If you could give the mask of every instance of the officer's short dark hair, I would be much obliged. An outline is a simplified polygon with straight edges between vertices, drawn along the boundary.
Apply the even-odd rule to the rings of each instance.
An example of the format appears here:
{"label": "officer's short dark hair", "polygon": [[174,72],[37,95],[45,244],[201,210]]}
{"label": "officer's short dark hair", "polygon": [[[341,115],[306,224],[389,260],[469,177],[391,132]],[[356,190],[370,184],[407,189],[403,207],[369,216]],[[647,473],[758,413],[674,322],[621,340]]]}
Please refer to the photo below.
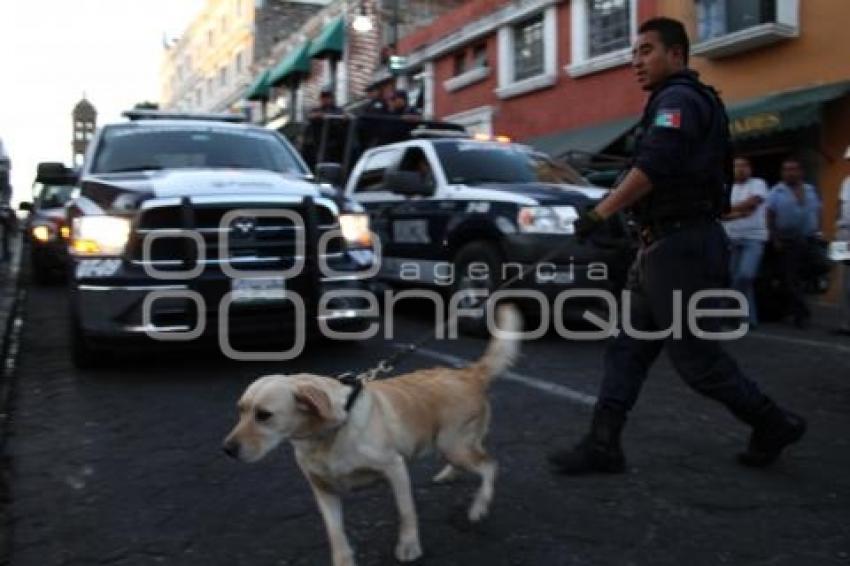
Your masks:
{"label": "officer's short dark hair", "polygon": [[663,17],[657,17],[644,21],[638,30],[640,34],[656,31],[662,43],[668,50],[678,45],[682,51],[684,64],[687,65],[689,60],[690,42],[685,28],[682,22],[671,18]]}

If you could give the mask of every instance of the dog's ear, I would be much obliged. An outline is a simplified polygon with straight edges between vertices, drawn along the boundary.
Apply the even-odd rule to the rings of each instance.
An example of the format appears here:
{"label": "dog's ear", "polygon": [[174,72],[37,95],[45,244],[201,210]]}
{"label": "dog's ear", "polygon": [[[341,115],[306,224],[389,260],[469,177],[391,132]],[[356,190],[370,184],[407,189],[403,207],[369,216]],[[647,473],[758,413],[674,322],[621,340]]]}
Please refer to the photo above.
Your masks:
{"label": "dog's ear", "polygon": [[331,420],[335,418],[335,412],[330,398],[326,392],[317,386],[310,384],[303,384],[298,386],[294,393],[297,408],[304,412],[318,417],[324,420]]}

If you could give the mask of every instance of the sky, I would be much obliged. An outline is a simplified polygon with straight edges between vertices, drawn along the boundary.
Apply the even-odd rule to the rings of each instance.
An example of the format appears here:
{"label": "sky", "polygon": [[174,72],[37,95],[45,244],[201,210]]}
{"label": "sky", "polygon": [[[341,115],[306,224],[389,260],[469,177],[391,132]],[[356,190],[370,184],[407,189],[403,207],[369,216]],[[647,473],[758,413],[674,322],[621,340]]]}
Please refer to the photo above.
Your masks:
{"label": "sky", "polygon": [[38,161],[60,161],[70,165],[72,128],[71,112],[75,104],[85,95],[98,111],[98,125],[119,120],[121,112],[142,101],[157,101],[159,93],[159,69],[163,54],[163,36],[174,37],[180,35],[203,6],[206,0],[0,0],[0,137],[12,163],[13,201],[31,200],[31,188]]}

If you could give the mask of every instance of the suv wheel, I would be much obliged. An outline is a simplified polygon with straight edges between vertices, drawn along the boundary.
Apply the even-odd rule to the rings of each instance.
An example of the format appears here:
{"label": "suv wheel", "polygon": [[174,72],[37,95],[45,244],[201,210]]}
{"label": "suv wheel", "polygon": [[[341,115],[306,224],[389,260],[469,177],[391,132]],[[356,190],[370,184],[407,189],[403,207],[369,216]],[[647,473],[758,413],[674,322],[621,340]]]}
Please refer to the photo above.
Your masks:
{"label": "suv wheel", "polygon": [[[476,241],[463,246],[454,257],[455,279],[452,289],[453,294],[475,289],[483,289],[492,294],[501,281],[502,255],[494,244],[483,241]],[[463,316],[458,318],[458,328],[464,335],[483,337],[490,336],[487,326],[486,311],[482,302],[480,316]],[[471,264],[485,264],[487,268],[487,276],[473,277],[470,273]],[[467,297],[459,301],[459,309],[466,309],[474,307],[481,299],[474,297]]]}

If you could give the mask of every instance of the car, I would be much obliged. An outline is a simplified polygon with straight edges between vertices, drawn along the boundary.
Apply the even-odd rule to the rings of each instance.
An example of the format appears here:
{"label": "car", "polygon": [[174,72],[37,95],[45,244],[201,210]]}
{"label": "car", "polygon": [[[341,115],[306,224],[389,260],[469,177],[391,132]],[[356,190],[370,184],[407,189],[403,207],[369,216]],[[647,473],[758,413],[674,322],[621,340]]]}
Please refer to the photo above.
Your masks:
{"label": "car", "polygon": [[[573,169],[523,145],[499,139],[437,135],[371,148],[362,155],[345,185],[344,195],[361,203],[370,215],[371,224],[381,243],[381,280],[394,285],[437,287],[451,292],[452,297],[466,296],[459,305],[466,310],[478,303],[475,293],[491,294],[500,286],[532,292],[552,306],[563,291],[591,290],[616,294],[623,286],[637,244],[622,214],[610,218],[594,238],[581,242],[575,237],[573,224],[583,209],[595,205],[608,191],[590,185]],[[483,309],[473,308],[459,320],[460,331],[481,336],[487,331]],[[594,307],[611,305],[589,297]],[[526,307],[533,309],[540,301],[534,300]]]}
{"label": "car", "polygon": [[31,275],[36,282],[44,284],[63,279],[66,274],[68,262],[67,245],[70,231],[66,223],[65,205],[70,201],[76,188],[66,174],[64,165],[60,163],[49,163],[40,165],[33,188],[33,201],[20,203],[19,209],[30,212],[25,225],[26,236],[29,246]]}
{"label": "car", "polygon": [[[288,359],[299,353],[306,339],[323,329],[359,328],[371,318],[360,309],[361,299],[348,295],[369,285],[364,275],[373,260],[368,220],[361,205],[316,181],[296,151],[279,133],[241,121],[232,115],[191,114],[138,110],[126,113],[128,121],[105,125],[95,133],[76,182],[80,193],[66,206],[69,227],[71,330],[74,363],[83,368],[97,363],[106,349],[128,343],[194,343],[215,340],[228,356],[239,359]],[[292,342],[292,347],[278,354],[247,352],[237,340],[276,337]]]}

